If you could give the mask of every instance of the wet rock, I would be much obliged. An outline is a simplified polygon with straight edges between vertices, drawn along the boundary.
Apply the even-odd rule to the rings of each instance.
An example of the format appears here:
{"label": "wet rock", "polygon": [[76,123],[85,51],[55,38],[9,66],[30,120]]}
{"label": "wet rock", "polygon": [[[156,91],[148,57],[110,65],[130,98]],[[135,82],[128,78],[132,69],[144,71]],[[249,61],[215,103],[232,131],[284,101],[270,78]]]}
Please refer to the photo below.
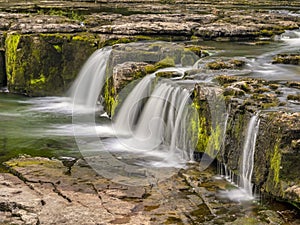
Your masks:
{"label": "wet rock", "polygon": [[259,221],[258,219],[254,218],[244,217],[246,218],[239,218],[237,219],[233,222],[227,222],[224,224],[229,225],[241,225],[239,224],[248,225],[256,224],[259,225],[266,225],[269,223]]}
{"label": "wet rock", "polygon": [[277,213],[273,211],[269,210],[263,210],[265,211],[260,211],[259,214],[267,223],[268,221],[268,224],[284,224],[285,222],[281,216]]}
{"label": "wet rock", "polygon": [[[177,2],[173,4],[163,3],[158,0],[154,2],[143,1],[139,2],[122,1],[117,4],[100,1],[65,1],[61,3],[54,1],[27,1],[25,5],[17,1],[4,2],[0,7],[0,30],[7,33],[9,40],[12,33],[16,35],[21,35],[20,40],[22,44],[17,47],[11,46],[12,42],[7,42],[0,47],[6,50],[7,66],[6,75],[8,82],[9,91],[35,96],[56,95],[67,89],[88,55],[96,49],[107,45],[142,40],[183,40],[202,39],[243,40],[256,39],[264,36],[271,37],[277,34],[283,33],[285,29],[297,28],[300,22],[298,17],[273,11],[268,12],[243,8],[220,8],[219,4],[203,2]],[[182,54],[178,62],[187,67],[191,61],[195,62],[195,57],[190,54]],[[48,46],[44,42],[45,37],[38,34],[52,34],[57,36],[55,46]],[[239,68],[243,65],[234,62],[228,64],[210,65],[211,69],[232,68]],[[186,46],[200,57],[209,55],[207,51],[198,49],[194,46]],[[17,65],[12,59],[16,56],[24,62],[23,57],[29,62]],[[38,65],[42,72],[38,75],[32,65]],[[32,36],[41,36],[33,42],[30,40]],[[57,88],[51,87],[54,80],[58,83]],[[274,5],[279,3],[268,2],[267,4]],[[60,42],[58,36],[63,36]],[[28,74],[34,74],[29,79]],[[32,47],[38,50],[33,52]],[[45,52],[50,52],[47,56]]]}
{"label": "wet rock", "polygon": [[39,15],[35,16],[31,16],[18,19],[18,21],[12,24],[9,29],[11,31],[17,31],[23,34],[34,33],[67,33],[80,32],[84,31],[84,28],[77,22],[69,20],[64,17],[58,16]]}
{"label": "wet rock", "polygon": [[244,91],[239,88],[230,86],[230,87],[225,88],[224,91],[224,96],[238,96],[245,95],[245,91]]}
{"label": "wet rock", "polygon": [[171,78],[182,77],[182,74],[177,71],[163,71],[161,72],[157,72],[156,75],[158,77],[167,78]]}
{"label": "wet rock", "polygon": [[114,67],[113,76],[114,89],[115,89],[117,93],[121,91],[124,86],[130,82],[145,76],[147,73],[146,68],[147,64],[149,67],[149,64],[144,62],[124,62],[126,63],[119,64]]}
{"label": "wet rock", "polygon": [[61,34],[45,35],[41,34],[37,35],[22,35],[10,33],[7,36],[5,44],[6,44],[6,50],[5,54],[6,60],[6,70],[8,87],[11,92],[21,93],[31,96],[60,95],[68,89],[72,81],[74,80],[85,61],[93,52],[96,49],[95,44],[95,38],[90,35],[67,35]]}
{"label": "wet rock", "polygon": [[284,190],[293,190],[292,186],[299,185],[299,180],[297,174],[299,169],[294,160],[299,160],[299,152],[293,148],[293,143],[300,138],[299,133],[300,128],[299,117],[299,113],[292,113],[278,112],[276,113],[266,113],[262,114],[262,119],[259,134],[257,140],[255,159],[256,160],[254,168],[254,182],[258,184],[265,191],[275,196],[292,202],[296,205],[299,205],[299,200],[297,195],[287,195]]}
{"label": "wet rock", "polygon": [[289,187],[284,191],[285,197],[293,201],[295,201],[300,202],[300,185],[296,185]]}
{"label": "wet rock", "polygon": [[227,23],[214,23],[205,26],[197,27],[195,30],[195,35],[207,40],[210,39],[215,39],[219,37],[229,37],[233,39],[238,37],[242,39],[244,37],[247,39],[251,39],[251,37],[255,36],[254,33],[259,31],[259,29],[255,27],[248,26],[242,25],[238,25]]}
{"label": "wet rock", "polygon": [[300,89],[300,82],[294,81],[289,81],[288,83],[287,81],[287,86],[294,88]]}
{"label": "wet rock", "polygon": [[234,69],[241,68],[245,63],[244,61],[236,59],[233,59],[226,62],[226,61],[219,60],[221,61],[216,61],[210,62],[205,65],[206,68],[214,70],[229,69]]}
{"label": "wet rock", "polygon": [[5,66],[5,52],[0,50],[0,87],[3,87],[7,85],[7,80]]}
{"label": "wet rock", "polygon": [[273,60],[272,63],[275,64],[279,63],[281,64],[285,64],[300,65],[300,55],[294,54],[281,54],[277,55]]}
{"label": "wet rock", "polygon": [[287,98],[289,100],[299,101],[300,103],[300,94],[295,94],[297,95],[288,95]]}

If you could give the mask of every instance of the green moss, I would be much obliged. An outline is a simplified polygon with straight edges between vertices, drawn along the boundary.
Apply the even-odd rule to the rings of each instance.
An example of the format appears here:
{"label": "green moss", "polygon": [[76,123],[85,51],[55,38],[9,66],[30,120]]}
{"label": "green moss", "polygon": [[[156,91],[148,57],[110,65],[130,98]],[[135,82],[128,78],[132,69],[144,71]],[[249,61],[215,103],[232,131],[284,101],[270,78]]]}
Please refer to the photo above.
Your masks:
{"label": "green moss", "polygon": [[42,37],[42,38],[50,43],[54,42],[55,43],[62,43],[64,41],[71,41],[73,35],[74,37],[74,34],[55,33],[54,34],[50,33],[51,34],[46,33],[42,33],[38,35],[41,37]]}
{"label": "green moss", "polygon": [[281,157],[280,146],[279,148],[280,143],[280,139],[277,139],[277,140],[274,147],[273,153],[270,160],[270,169],[272,170],[273,174],[273,181],[275,184],[276,187],[279,183],[280,179],[279,180],[280,174]]}
{"label": "green moss", "polygon": [[190,51],[201,57],[202,55],[202,48],[201,46],[193,45],[191,46],[185,47],[184,50],[185,51],[189,52]]}
{"label": "green moss", "polygon": [[12,78],[14,77],[15,71],[16,66],[18,57],[17,56],[17,52],[18,46],[21,36],[18,34],[8,34],[6,39],[5,44],[6,52],[5,50],[6,56],[6,71],[8,82],[13,82]]}
{"label": "green moss", "polygon": [[219,84],[223,86],[224,85],[232,83],[238,81],[238,78],[234,76],[220,75],[221,76],[217,76],[215,79]]}
{"label": "green moss", "polygon": [[182,220],[179,218],[172,216],[168,217],[167,219],[164,223],[164,224],[169,225],[170,224],[174,224],[183,225],[184,224]]}
{"label": "green moss", "polygon": [[262,109],[269,109],[269,108],[278,106],[278,104],[274,102],[272,103],[264,103],[260,104],[260,105]]}
{"label": "green moss", "polygon": [[111,39],[104,41],[100,46],[100,47],[111,46],[122,43],[127,43],[134,42],[135,40],[135,39],[127,37],[122,37],[124,38]]}
{"label": "green moss", "polygon": [[12,168],[17,167],[27,167],[33,165],[53,165],[57,163],[53,161],[46,161],[44,160],[42,161],[35,159],[34,160],[30,158],[28,160],[24,159],[18,160],[14,160],[6,162],[5,163],[7,166]]}
{"label": "green moss", "polygon": [[260,35],[269,37],[274,35],[274,31],[265,29],[261,30],[259,33]]}
{"label": "green moss", "polygon": [[175,62],[174,59],[168,56],[167,57],[160,61],[155,64],[155,66],[158,70],[159,69],[167,67],[173,67],[175,66]]}
{"label": "green moss", "polygon": [[72,41],[80,41],[94,43],[98,42],[98,40],[94,35],[87,33],[83,32],[85,33],[79,33],[75,35],[70,37]]}
{"label": "green moss", "polygon": [[46,79],[44,75],[43,74],[39,77],[41,78],[35,79],[31,79],[30,81],[30,85],[36,85],[45,84]]}
{"label": "green moss", "polygon": [[204,152],[208,155],[212,157],[214,157],[216,152],[220,151],[221,144],[221,140],[222,130],[220,124],[217,123],[219,121],[215,121],[217,125],[215,126],[212,125],[210,120],[210,116],[211,112],[209,110],[208,103],[205,101],[199,101],[196,96],[194,101],[192,105],[198,113],[195,115],[199,118],[195,118],[195,116],[192,118],[191,127],[192,132],[197,134],[197,141],[196,150],[199,152]]}
{"label": "green moss", "polygon": [[53,45],[53,46],[59,54],[60,53],[62,52],[62,48],[61,45]]}
{"label": "green moss", "polygon": [[156,63],[154,65],[150,64],[145,66],[145,70],[146,74],[149,74],[154,72],[158,70],[159,69],[165,68],[168,67],[173,67],[175,66],[175,62],[174,59],[168,56],[167,57]]}
{"label": "green moss", "polygon": [[154,65],[146,65],[145,68],[146,73],[148,74],[152,73],[156,71],[156,69]]}
{"label": "green moss", "polygon": [[108,77],[110,78],[107,78],[105,83],[103,96],[104,96],[105,105],[105,109],[109,116],[113,116],[115,112],[115,110],[118,104],[118,98],[112,82],[112,77]]}
{"label": "green moss", "polygon": [[160,0],[160,3],[163,4],[174,4],[177,2],[174,0]]}
{"label": "green moss", "polygon": [[240,139],[243,132],[244,126],[244,115],[242,114],[238,114],[238,116],[235,122],[234,121],[234,125],[233,129],[235,138],[238,140]]}
{"label": "green moss", "polygon": [[206,152],[209,141],[208,129],[207,122],[206,118],[204,117],[200,117],[199,120],[198,131],[198,135],[197,150],[201,152]]}
{"label": "green moss", "polygon": [[84,16],[77,12],[73,11],[67,11],[60,9],[54,8],[52,8],[48,10],[38,10],[38,12],[37,13],[42,15],[46,14],[47,15],[57,16],[61,16],[69,18],[73,20],[79,21],[83,21],[84,20]]}
{"label": "green moss", "polygon": [[271,83],[270,85],[269,83],[269,88],[273,90],[276,90],[281,86],[278,84]]}
{"label": "green moss", "polygon": [[215,61],[213,62],[207,63],[206,66],[208,69],[215,70],[225,69],[229,67],[224,63],[226,62],[219,61]]}

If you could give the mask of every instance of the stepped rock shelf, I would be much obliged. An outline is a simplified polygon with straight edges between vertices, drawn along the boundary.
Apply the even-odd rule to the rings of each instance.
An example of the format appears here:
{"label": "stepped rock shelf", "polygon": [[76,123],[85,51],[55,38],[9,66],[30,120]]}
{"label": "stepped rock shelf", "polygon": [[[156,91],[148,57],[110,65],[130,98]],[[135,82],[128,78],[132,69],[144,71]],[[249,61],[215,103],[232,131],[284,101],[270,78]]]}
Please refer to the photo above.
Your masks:
{"label": "stepped rock shelf", "polygon": [[[200,172],[195,162],[165,180],[153,182],[149,185],[133,186],[117,183],[98,174],[88,166],[84,159],[75,157],[70,165],[62,159],[22,156],[4,162],[7,173],[0,173],[0,224],[179,224],[299,224],[300,192],[299,160],[300,156],[299,67],[299,46],[293,42],[299,32],[289,34],[284,31],[300,29],[300,1],[217,1],[143,0],[101,1],[76,0],[70,1],[0,1],[0,88],[6,87],[10,93],[22,94],[30,97],[63,96],[71,86],[85,62],[94,51],[109,46],[114,46],[107,53],[113,56],[107,60],[107,73],[111,73],[111,77],[104,77],[102,93],[104,110],[112,118],[123,103],[124,88],[159,70],[154,76],[153,83],[169,78],[183,85],[183,90],[189,91],[193,109],[197,112],[198,118],[193,118],[187,133],[196,134],[195,152],[204,153],[218,160],[220,172],[226,167],[226,176],[237,183],[244,172],[241,163],[250,121],[256,116],[258,127],[254,143],[253,165],[249,184],[263,195],[290,204],[290,209],[267,210],[264,206],[252,209],[253,205],[242,205],[238,202],[230,201],[221,194],[236,187],[224,180],[214,176],[214,167]],[[281,34],[286,35],[292,50],[276,52],[262,64],[268,73],[278,66],[284,70],[283,74],[288,76],[287,71],[296,71],[291,79],[275,78],[262,79],[249,72],[255,63],[254,56],[240,57],[215,56],[218,44],[235,42],[232,48],[247,46],[261,51],[258,47],[271,45]],[[225,109],[222,115],[215,115],[221,107]],[[176,69],[177,64],[190,69]],[[162,85],[159,90],[169,93]],[[137,45],[124,44],[138,41]],[[173,90],[182,90],[176,86]]]}
{"label": "stepped rock shelf", "polygon": [[[165,40],[248,40],[271,39],[274,35],[283,33],[287,29],[295,29],[299,27],[300,21],[299,17],[280,10],[284,6],[285,2],[258,2],[258,8],[236,3],[224,8],[221,2],[211,3],[207,2],[179,1],[158,1],[154,2],[144,1],[123,1],[116,3],[107,3],[100,1],[27,1],[25,6],[21,1],[1,1],[2,10],[0,14],[0,41],[0,84],[4,85],[7,83],[11,92],[23,93],[32,96],[60,94],[67,90],[83,63],[94,50],[103,46],[123,42],[160,39]],[[291,9],[299,7],[299,3],[288,1]],[[279,10],[272,11],[264,7],[269,6]],[[54,92],[53,85],[57,87]],[[150,3],[155,5],[150,7]]]}

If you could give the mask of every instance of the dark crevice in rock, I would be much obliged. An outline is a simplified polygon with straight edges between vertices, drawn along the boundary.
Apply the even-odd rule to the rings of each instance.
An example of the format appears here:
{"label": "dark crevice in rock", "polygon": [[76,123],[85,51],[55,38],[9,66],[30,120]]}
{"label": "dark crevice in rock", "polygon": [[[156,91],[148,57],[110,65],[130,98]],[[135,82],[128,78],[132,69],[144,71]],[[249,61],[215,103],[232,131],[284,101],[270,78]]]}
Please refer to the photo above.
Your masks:
{"label": "dark crevice in rock", "polygon": [[7,86],[7,76],[6,72],[5,59],[5,52],[0,50],[0,88],[3,87]]}
{"label": "dark crevice in rock", "polygon": [[71,203],[72,201],[70,198],[65,195],[58,189],[54,183],[50,182],[44,182],[47,183],[51,183],[49,184],[53,185],[54,188],[53,191],[63,198],[67,200],[67,201]]}
{"label": "dark crevice in rock", "polygon": [[115,214],[111,211],[106,207],[105,208],[105,204],[103,204],[103,200],[101,195],[99,193],[97,189],[93,183],[90,183],[90,184],[92,188],[95,192],[95,193],[98,197],[101,203],[101,205],[109,214],[113,215]]}
{"label": "dark crevice in rock", "polygon": [[53,182],[43,181],[38,180],[40,181],[29,180],[22,175],[22,174],[17,171],[13,169],[11,168],[13,167],[8,167],[9,172],[16,176],[17,177],[21,180],[31,189],[35,191],[39,194],[41,194],[40,193],[36,191],[32,185],[29,183],[49,184],[53,186],[53,192],[57,193],[60,196],[69,202],[72,202],[72,200],[67,196],[62,193]]}

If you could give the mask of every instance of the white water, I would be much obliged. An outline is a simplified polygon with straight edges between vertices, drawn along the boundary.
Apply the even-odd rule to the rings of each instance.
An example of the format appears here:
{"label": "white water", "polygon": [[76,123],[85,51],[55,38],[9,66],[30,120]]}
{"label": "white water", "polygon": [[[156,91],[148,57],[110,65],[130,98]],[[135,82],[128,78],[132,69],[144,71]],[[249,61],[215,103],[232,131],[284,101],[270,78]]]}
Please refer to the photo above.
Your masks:
{"label": "white water", "polygon": [[114,119],[114,121],[115,121],[113,125],[115,130],[119,133],[129,134],[133,132],[132,131],[136,122],[137,118],[146,99],[150,96],[151,90],[152,80],[154,76],[150,75],[144,77],[135,87],[126,98],[121,108],[117,113],[117,114]]}
{"label": "white water", "polygon": [[105,81],[107,65],[110,56],[111,50],[110,46],[106,48],[103,48],[98,50],[93,53],[84,65],[74,83],[71,87],[69,91],[69,95],[72,99],[75,106],[82,105],[87,109],[91,109],[94,110],[101,90],[103,86]]}
{"label": "white water", "polygon": [[281,35],[279,39],[285,42],[289,45],[291,46],[289,47],[299,47],[300,45],[300,30],[293,30],[291,31],[287,31]]}
{"label": "white water", "polygon": [[228,181],[237,188],[234,189],[220,192],[220,196],[228,198],[234,201],[238,201],[239,202],[251,200],[255,199],[253,192],[253,185],[251,182],[253,172],[254,164],[254,160],[255,148],[256,140],[259,129],[260,120],[257,115],[253,115],[250,120],[248,124],[241,157],[239,163],[240,161],[240,174],[238,177],[230,170],[228,168],[226,164],[219,164],[219,174],[223,177]]}
{"label": "white water", "polygon": [[258,116],[257,115],[253,115],[250,120],[247,128],[247,132],[245,138],[243,150],[242,161],[240,172],[240,179],[239,186],[243,188],[249,196],[253,197],[252,190],[252,185],[251,181],[253,172],[255,147],[257,135],[258,134],[260,121]]}
{"label": "white water", "polygon": [[[149,91],[152,81],[152,76],[148,76],[141,80],[123,104],[119,112],[114,126],[117,134],[123,134],[124,130],[131,136],[124,138],[118,137],[119,144],[128,149],[135,151],[151,153],[154,156],[156,151],[158,155],[161,155],[161,151],[165,151],[169,152],[168,157],[174,159],[173,165],[177,163],[177,166],[183,162],[191,160],[195,145],[191,140],[187,131],[188,129],[187,116],[190,112],[189,104],[190,92],[186,89],[176,85],[163,81],[159,82],[155,87],[152,93],[149,96]],[[148,100],[145,102],[145,97]]]}
{"label": "white water", "polygon": [[281,43],[276,49],[272,49],[272,51],[268,51],[265,53],[255,58],[250,59],[247,64],[248,68],[253,72],[249,75],[251,76],[261,78],[269,80],[300,80],[299,71],[300,73],[299,66],[295,65],[290,65],[272,64],[273,58],[278,54],[283,54],[291,52],[291,53],[295,53],[295,49],[299,49],[300,45],[300,30],[293,30],[291,31],[287,31],[281,35],[277,37],[277,40],[281,42]]}

